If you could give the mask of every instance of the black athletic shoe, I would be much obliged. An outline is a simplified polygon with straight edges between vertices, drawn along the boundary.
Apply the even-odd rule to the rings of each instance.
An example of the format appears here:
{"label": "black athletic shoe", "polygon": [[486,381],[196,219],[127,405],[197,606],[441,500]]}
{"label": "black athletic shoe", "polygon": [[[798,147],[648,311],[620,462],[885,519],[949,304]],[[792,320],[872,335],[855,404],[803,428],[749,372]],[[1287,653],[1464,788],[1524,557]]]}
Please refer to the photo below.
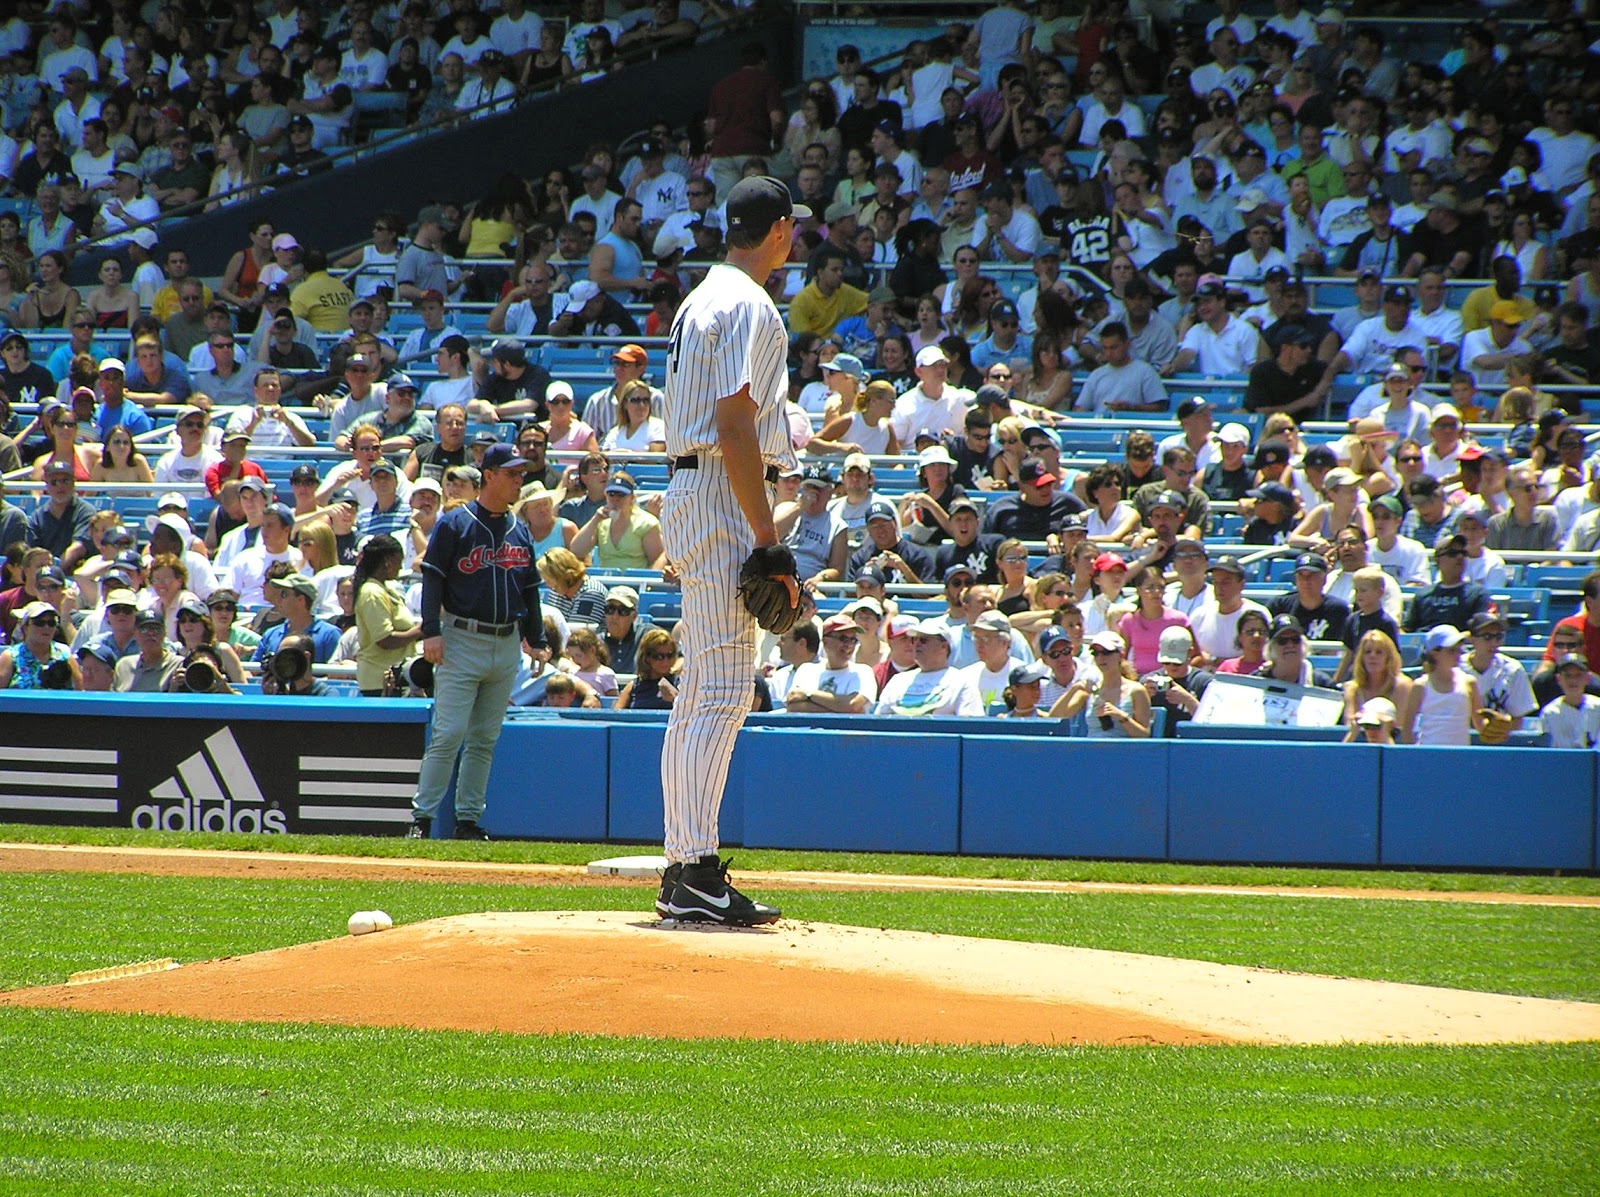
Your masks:
{"label": "black athletic shoe", "polygon": [[487,841],[491,838],[475,821],[463,820],[456,823],[453,835],[454,840]]}
{"label": "black athletic shoe", "polygon": [[728,881],[728,870],[732,861],[723,864],[715,854],[684,866],[667,906],[668,916],[683,921],[706,922],[723,925],[751,927],[776,922],[781,916],[780,910],[754,901],[737,891]]}
{"label": "black athletic shoe", "polygon": [[667,865],[661,876],[661,881],[655,905],[658,916],[664,919],[673,917],[669,911],[669,902],[685,865],[675,862]]}
{"label": "black athletic shoe", "polygon": [[431,838],[432,818],[418,817],[405,830],[404,837],[408,839],[423,840]]}

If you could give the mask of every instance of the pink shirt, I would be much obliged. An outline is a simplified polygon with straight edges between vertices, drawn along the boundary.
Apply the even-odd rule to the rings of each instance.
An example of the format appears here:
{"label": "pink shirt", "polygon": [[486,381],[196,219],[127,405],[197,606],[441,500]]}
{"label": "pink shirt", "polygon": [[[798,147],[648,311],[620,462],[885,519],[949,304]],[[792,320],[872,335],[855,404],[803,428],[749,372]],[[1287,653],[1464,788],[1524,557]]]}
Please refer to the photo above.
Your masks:
{"label": "pink shirt", "polygon": [[1163,607],[1162,615],[1154,620],[1147,620],[1135,612],[1123,616],[1117,629],[1129,646],[1129,657],[1140,676],[1160,669],[1157,657],[1161,632],[1169,627],[1176,626],[1187,628],[1190,624],[1186,616],[1169,607]]}
{"label": "pink shirt", "polygon": [[590,437],[595,435],[594,429],[581,420],[573,419],[570,423],[566,435],[559,438],[552,438],[548,447],[552,451],[581,451],[587,448]]}

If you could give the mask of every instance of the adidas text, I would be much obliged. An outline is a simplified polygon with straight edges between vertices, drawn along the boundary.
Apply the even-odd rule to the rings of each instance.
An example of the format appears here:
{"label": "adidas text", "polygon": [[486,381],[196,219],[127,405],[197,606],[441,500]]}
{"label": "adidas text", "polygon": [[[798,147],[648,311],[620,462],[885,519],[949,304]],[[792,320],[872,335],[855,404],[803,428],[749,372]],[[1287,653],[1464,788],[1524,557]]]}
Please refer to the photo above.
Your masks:
{"label": "adidas text", "polygon": [[235,809],[233,800],[224,798],[220,802],[204,803],[192,799],[168,805],[145,804],[133,808],[130,827],[147,830],[227,832],[271,834],[287,834],[286,814],[280,809],[248,807]]}

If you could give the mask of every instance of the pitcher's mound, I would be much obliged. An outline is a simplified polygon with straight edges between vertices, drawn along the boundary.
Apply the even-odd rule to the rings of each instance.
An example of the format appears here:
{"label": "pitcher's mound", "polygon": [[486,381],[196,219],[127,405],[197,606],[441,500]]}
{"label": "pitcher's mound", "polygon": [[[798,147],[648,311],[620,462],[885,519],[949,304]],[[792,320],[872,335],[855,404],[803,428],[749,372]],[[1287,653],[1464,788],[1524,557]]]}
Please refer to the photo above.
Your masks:
{"label": "pitcher's mound", "polygon": [[0,1004],[177,1015],[240,1021],[299,1021],[480,1031],[937,1043],[1130,1044],[1400,1042],[1514,1042],[1600,1038],[1600,1006],[1257,970],[1218,964],[1037,944],[794,922],[753,930],[671,927],[634,913],[555,912],[459,916],[121,979],[0,994]]}

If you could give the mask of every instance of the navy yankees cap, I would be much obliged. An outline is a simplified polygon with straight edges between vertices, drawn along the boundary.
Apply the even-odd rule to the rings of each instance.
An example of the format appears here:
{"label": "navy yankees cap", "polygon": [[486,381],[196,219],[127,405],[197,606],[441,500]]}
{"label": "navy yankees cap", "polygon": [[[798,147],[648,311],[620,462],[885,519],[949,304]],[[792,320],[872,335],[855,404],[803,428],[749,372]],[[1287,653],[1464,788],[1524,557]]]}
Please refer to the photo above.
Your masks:
{"label": "navy yankees cap", "polygon": [[794,203],[787,187],[780,181],[769,176],[757,176],[743,179],[730,190],[725,206],[728,231],[765,235],[776,221],[788,217],[803,219],[814,215],[809,207]]}
{"label": "navy yankees cap", "polygon": [[499,469],[507,469],[526,467],[529,463],[518,455],[515,446],[502,443],[498,443],[490,446],[484,454],[479,466],[480,470]]}
{"label": "navy yankees cap", "polygon": [[885,500],[875,500],[869,505],[865,520],[870,523],[875,520],[885,520],[897,523],[898,516],[894,505]]}

